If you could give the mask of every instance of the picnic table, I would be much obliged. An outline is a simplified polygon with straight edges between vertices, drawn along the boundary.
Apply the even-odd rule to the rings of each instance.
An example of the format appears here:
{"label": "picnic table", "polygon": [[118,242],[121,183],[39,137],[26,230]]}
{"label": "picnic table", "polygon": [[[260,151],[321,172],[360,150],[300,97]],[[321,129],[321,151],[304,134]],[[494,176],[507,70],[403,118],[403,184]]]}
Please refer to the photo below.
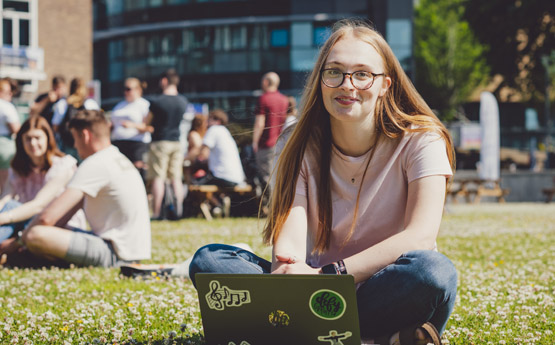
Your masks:
{"label": "picnic table", "polygon": [[543,193],[546,197],[546,203],[550,203],[553,198],[553,197],[555,194],[555,177],[553,180],[553,186],[549,188],[544,188],[542,191]]}
{"label": "picnic table", "polygon": [[464,178],[455,178],[449,187],[447,194],[453,203],[457,203],[460,196],[468,203],[479,203],[483,197],[495,197],[499,203],[505,203],[505,196],[509,194],[510,189],[500,187],[500,180],[488,180],[472,177],[466,177]]}
{"label": "picnic table", "polygon": [[[188,185],[188,192],[191,196],[193,207],[198,208],[206,220],[211,221],[213,218],[211,213],[212,205],[210,202],[215,195],[225,195],[224,199],[224,203],[230,203],[233,196],[249,194],[253,193],[253,188],[249,185],[240,185],[232,187],[221,187],[214,185],[192,185]],[[223,217],[230,217],[229,210],[231,205],[223,205]]]}

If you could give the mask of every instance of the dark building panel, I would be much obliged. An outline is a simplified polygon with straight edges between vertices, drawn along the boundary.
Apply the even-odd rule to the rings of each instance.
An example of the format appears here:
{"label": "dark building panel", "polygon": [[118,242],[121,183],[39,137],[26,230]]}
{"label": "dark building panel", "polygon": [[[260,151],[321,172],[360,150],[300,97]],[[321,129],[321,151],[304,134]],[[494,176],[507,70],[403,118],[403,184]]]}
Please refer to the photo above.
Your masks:
{"label": "dark building panel", "polygon": [[[330,34],[331,26],[338,19],[352,17],[371,20],[380,32],[385,33],[388,21],[388,0],[293,0],[177,1],[164,1],[165,5],[148,7],[149,2],[130,0],[94,0],[95,20],[95,76],[102,81],[103,106],[109,110],[122,96],[121,88],[124,78],[134,76],[146,81],[149,85],[145,94],[159,93],[158,80],[161,73],[168,68],[176,68],[182,80],[178,90],[194,102],[206,102],[212,107],[221,107],[229,111],[233,121],[251,121],[253,108],[260,88],[260,77],[268,71],[276,71],[281,77],[280,89],[287,94],[299,97],[318,53],[318,49]],[[411,0],[397,0],[399,6],[412,6]]]}

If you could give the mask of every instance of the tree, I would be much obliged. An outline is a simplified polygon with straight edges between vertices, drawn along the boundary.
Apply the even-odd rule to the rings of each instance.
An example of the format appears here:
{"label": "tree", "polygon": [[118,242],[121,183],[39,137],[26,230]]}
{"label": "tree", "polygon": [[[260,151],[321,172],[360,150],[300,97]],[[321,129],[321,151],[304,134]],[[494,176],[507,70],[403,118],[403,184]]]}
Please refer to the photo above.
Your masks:
{"label": "tree", "polygon": [[468,21],[481,42],[489,47],[487,54],[487,60],[491,68],[491,76],[500,75],[504,78],[495,92],[498,96],[500,90],[505,87],[515,89],[514,95],[518,95],[534,104],[540,109],[545,96],[545,71],[542,65],[542,56],[550,56],[555,49],[555,0],[464,0],[466,9],[464,16]]}
{"label": "tree", "polygon": [[487,79],[489,71],[484,55],[485,47],[477,41],[468,23],[463,18],[464,11],[463,0],[420,0],[415,8],[415,45],[416,85],[419,91],[432,108],[437,110],[442,120],[450,120],[454,117],[456,110],[468,97],[473,90]]}

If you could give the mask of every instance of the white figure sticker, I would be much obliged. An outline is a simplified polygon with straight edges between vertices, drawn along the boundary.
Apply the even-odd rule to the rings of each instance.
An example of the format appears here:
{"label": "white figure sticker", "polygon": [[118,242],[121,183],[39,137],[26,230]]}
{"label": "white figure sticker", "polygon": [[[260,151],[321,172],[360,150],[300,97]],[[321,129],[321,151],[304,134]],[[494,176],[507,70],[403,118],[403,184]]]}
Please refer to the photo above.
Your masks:
{"label": "white figure sticker", "polygon": [[332,345],[343,345],[343,342],[340,340],[344,340],[352,336],[352,332],[348,331],[347,331],[343,333],[339,333],[335,330],[330,330],[329,334],[324,336],[318,336],[318,340],[322,342],[328,342]]}

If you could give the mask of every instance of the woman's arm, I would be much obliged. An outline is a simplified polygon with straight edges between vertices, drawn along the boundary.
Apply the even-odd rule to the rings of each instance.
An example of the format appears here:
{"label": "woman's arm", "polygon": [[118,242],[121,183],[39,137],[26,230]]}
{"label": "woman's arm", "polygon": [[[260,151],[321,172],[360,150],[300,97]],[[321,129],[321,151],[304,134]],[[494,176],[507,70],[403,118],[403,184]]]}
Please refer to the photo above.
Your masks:
{"label": "woman's arm", "polygon": [[188,138],[188,150],[187,155],[184,160],[188,160],[192,162],[197,158],[200,153],[200,152],[202,145],[202,138],[199,133],[198,133],[194,131],[189,133]]}
{"label": "woman's arm", "polygon": [[284,224],[280,234],[274,244],[272,252],[272,273],[277,274],[317,274],[319,270],[311,267],[306,264],[307,230],[307,200],[306,196],[296,195],[290,212]]}
{"label": "woman's arm", "polygon": [[404,253],[414,250],[433,250],[438,233],[443,211],[446,184],[444,176],[429,176],[409,182],[407,204],[405,215],[405,227],[403,231],[367,249],[344,260],[347,272],[355,276],[355,282],[363,282],[388,265],[393,263]]}
{"label": "woman's arm", "polygon": [[11,123],[7,123],[7,125],[9,129],[12,134],[17,134],[21,126],[22,125],[18,122],[13,122]]}
{"label": "woman's arm", "polygon": [[0,224],[10,223],[22,221],[30,218],[38,214],[53,200],[69,181],[72,176],[72,172],[68,171],[68,172],[57,176],[46,183],[39,191],[33,200],[28,201],[20,206],[9,211],[8,212],[0,213]]}

